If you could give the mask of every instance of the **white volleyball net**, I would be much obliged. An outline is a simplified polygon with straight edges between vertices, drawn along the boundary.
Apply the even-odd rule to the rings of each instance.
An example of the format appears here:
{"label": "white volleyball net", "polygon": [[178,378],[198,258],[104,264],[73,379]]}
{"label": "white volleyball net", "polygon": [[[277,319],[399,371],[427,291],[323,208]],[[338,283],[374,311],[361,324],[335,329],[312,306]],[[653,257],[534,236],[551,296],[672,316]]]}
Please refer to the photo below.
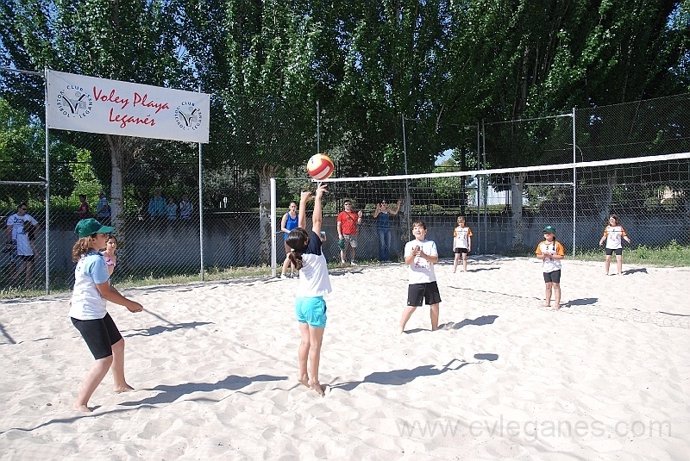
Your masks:
{"label": "white volleyball net", "polygon": [[[690,244],[690,153],[675,154],[588,162],[513,168],[379,177],[328,178],[329,191],[324,207],[324,228],[331,239],[325,244],[329,261],[338,261],[336,217],[346,199],[353,202],[355,210],[362,210],[364,217],[359,228],[357,256],[360,260],[378,261],[380,240],[378,220],[373,217],[377,204],[385,200],[389,210],[400,212],[390,216],[391,260],[399,259],[405,242],[411,239],[410,229],[413,221],[423,219],[429,230],[428,237],[436,242],[442,257],[452,257],[452,232],[458,216],[465,216],[467,224],[473,231],[473,254],[529,254],[542,236],[542,228],[548,224],[556,227],[559,239],[571,253],[596,248],[609,214],[616,213],[636,243],[651,246],[663,246],[674,240],[680,244]],[[298,202],[300,190],[314,186],[308,178],[281,178],[276,180],[276,199],[274,204],[278,224],[291,199]],[[277,234],[277,260],[283,261],[282,236]]]}

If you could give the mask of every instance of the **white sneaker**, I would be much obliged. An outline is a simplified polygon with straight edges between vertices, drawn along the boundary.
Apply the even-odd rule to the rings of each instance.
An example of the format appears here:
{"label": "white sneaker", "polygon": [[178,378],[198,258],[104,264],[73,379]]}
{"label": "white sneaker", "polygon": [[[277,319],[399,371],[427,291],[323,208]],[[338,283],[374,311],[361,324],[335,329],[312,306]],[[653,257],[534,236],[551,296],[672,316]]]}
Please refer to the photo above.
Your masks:
{"label": "white sneaker", "polygon": [[284,275],[286,274],[281,274],[279,278],[282,279],[288,278]]}
{"label": "white sneaker", "polygon": [[352,259],[351,264],[352,266],[356,266],[358,264],[353,260]]}

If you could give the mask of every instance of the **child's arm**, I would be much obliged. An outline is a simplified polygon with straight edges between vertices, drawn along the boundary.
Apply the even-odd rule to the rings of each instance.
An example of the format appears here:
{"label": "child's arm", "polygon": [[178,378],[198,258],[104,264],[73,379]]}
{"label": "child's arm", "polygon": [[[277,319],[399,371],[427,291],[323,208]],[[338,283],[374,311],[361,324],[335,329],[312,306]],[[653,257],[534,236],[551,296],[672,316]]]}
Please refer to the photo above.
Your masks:
{"label": "child's arm", "polygon": [[306,224],[306,205],[308,201],[311,197],[311,191],[302,191],[300,197],[300,201],[298,219],[298,226],[304,229]]}
{"label": "child's arm", "polygon": [[327,190],[327,184],[323,183],[319,183],[316,190],[316,194],[312,219],[312,231],[318,235],[321,233],[323,213],[322,215],[322,199],[323,195]]}
{"label": "child's arm", "polygon": [[[411,265],[414,261],[414,259],[417,255],[417,251],[418,245],[417,247],[413,246],[410,253],[405,255],[405,264],[407,265]],[[407,250],[407,246],[406,245],[405,250]]]}
{"label": "child's arm", "polygon": [[471,243],[472,239],[471,238],[471,234],[468,234],[467,240],[468,244],[468,248],[467,249],[470,253],[472,244]]}
{"label": "child's arm", "polygon": [[436,264],[437,263],[439,258],[437,254],[435,255],[426,254],[423,250],[421,246],[420,245],[417,255],[424,258],[425,259],[430,263],[432,264]]}
{"label": "child's arm", "polygon": [[622,235],[624,240],[629,244],[631,243],[631,240],[627,234],[627,233],[623,227],[622,230]]}
{"label": "child's arm", "polygon": [[143,306],[139,303],[131,300],[123,296],[116,288],[112,286],[109,281],[96,285],[101,297],[113,303],[121,305],[127,308],[131,312],[135,313],[143,311]]}
{"label": "child's arm", "polygon": [[544,255],[541,250],[541,244],[538,244],[535,251],[536,258],[543,260],[544,259]]}
{"label": "child's arm", "polygon": [[602,246],[607,237],[608,232],[606,228],[599,242],[599,245]]}
{"label": "child's arm", "polygon": [[377,203],[374,211],[372,215],[374,219],[375,218],[376,219],[380,213],[381,206],[380,203]]}

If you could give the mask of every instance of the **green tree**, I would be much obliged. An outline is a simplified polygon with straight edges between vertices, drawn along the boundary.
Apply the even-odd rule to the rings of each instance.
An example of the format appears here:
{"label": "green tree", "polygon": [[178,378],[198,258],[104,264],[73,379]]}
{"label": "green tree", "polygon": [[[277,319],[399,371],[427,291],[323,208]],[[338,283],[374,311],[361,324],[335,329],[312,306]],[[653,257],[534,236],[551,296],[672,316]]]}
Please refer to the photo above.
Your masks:
{"label": "green tree", "polygon": [[[178,26],[167,2],[138,0],[127,1],[95,0],[67,0],[63,1],[43,0],[8,0],[0,4],[0,38],[4,51],[2,61],[17,68],[40,71],[45,67],[57,70],[98,77],[180,88],[194,89],[193,79],[184,59],[179,59],[179,44],[176,39]],[[139,155],[144,155],[147,141],[131,137],[58,133],[60,138],[91,150],[97,173],[104,183],[110,182],[111,205],[114,221],[119,217],[123,198],[123,174]],[[21,100],[28,106],[31,113],[43,116],[42,90],[36,82],[31,82],[21,75],[9,75],[2,86],[3,94],[17,106]]]}

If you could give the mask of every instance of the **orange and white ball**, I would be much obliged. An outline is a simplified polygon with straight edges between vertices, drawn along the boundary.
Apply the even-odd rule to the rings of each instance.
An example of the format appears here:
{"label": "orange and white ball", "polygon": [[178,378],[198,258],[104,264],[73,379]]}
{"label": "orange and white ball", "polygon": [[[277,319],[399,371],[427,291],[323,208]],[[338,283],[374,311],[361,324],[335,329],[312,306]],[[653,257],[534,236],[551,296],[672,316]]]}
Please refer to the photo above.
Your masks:
{"label": "orange and white ball", "polygon": [[333,173],[335,168],[333,162],[327,154],[314,154],[309,160],[307,164],[307,172],[314,180],[324,180],[330,177]]}

